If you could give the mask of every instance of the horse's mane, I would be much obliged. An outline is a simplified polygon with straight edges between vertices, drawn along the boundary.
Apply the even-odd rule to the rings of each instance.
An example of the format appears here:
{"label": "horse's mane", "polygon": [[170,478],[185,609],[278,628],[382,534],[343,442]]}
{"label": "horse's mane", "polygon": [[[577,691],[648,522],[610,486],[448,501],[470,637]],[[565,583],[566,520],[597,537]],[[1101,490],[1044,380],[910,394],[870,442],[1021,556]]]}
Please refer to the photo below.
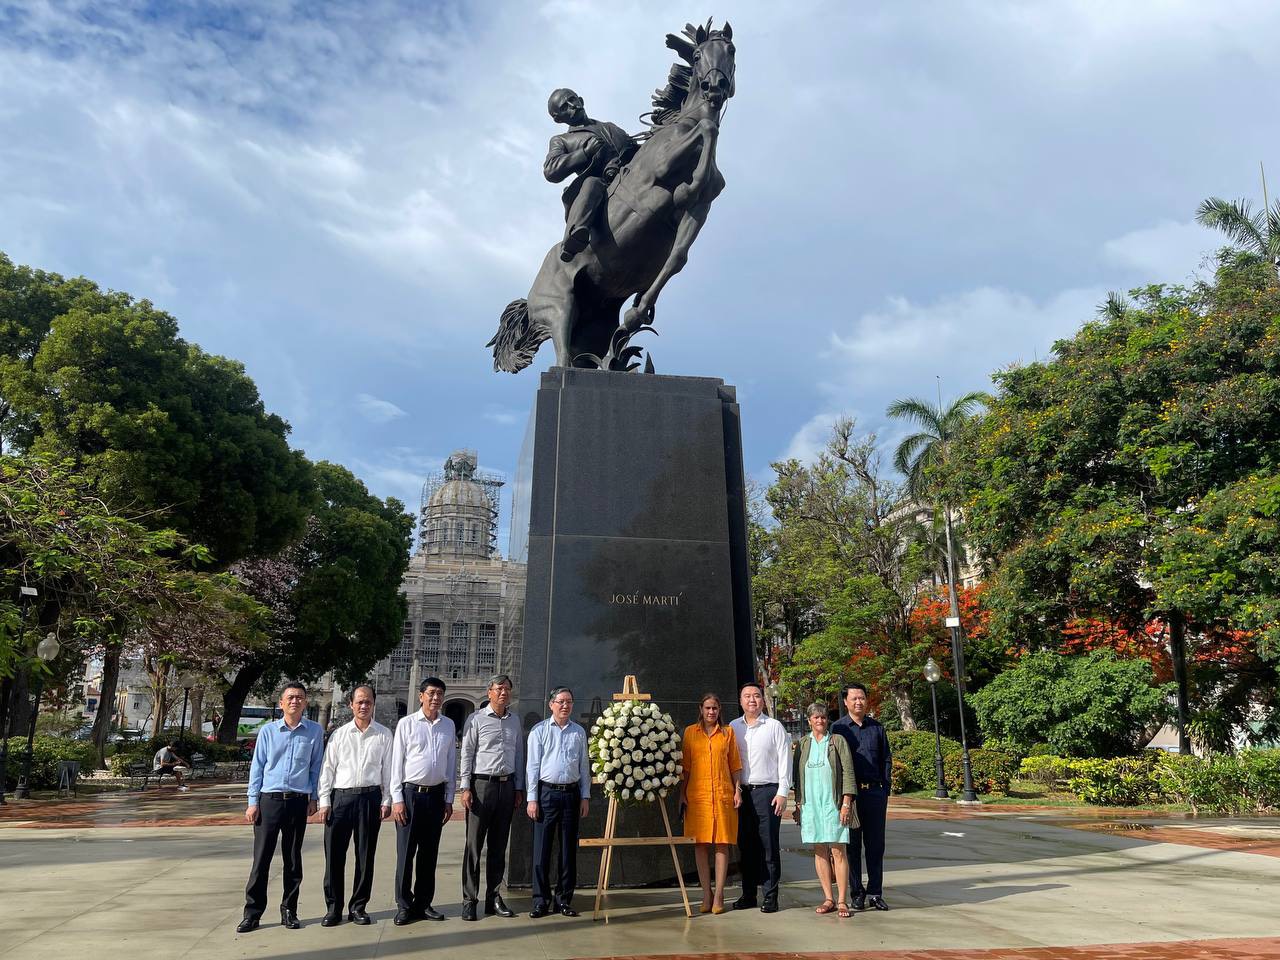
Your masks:
{"label": "horse's mane", "polygon": [[678,115],[686,100],[693,79],[692,62],[700,31],[703,35],[703,41],[712,37],[721,35],[722,31],[711,29],[711,18],[704,27],[696,27],[692,24],[686,24],[682,36],[669,33],[666,38],[666,46],[676,51],[681,58],[671,68],[665,86],[656,90],[652,97],[653,110],[641,115],[641,120],[654,127],[672,122]]}

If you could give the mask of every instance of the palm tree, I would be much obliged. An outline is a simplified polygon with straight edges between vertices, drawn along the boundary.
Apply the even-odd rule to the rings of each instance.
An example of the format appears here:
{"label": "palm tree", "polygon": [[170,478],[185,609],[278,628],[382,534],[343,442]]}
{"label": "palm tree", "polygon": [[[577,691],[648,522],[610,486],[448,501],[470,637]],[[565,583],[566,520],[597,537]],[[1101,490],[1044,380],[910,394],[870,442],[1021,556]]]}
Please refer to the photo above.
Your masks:
{"label": "palm tree", "polygon": [[1241,248],[1263,259],[1270,264],[1280,280],[1280,200],[1268,207],[1264,199],[1263,211],[1255,212],[1247,200],[1228,201],[1217,197],[1210,197],[1202,202],[1197,210],[1196,221],[1203,226],[1220,231]]}
{"label": "palm tree", "polygon": [[[886,411],[889,418],[910,421],[922,428],[900,441],[894,456],[894,466],[906,476],[909,491],[918,502],[931,501],[945,478],[953,446],[966,425],[991,399],[985,392],[975,391],[956,399],[949,407],[943,408],[940,397],[936,407],[921,398],[910,398],[893,401]],[[975,803],[978,795],[974,792],[964,719],[964,664],[958,602],[955,584],[956,572],[952,512],[950,504],[943,498],[941,505],[945,535],[947,581],[956,690],[958,695],[961,732],[963,783],[962,801]]]}
{"label": "palm tree", "polygon": [[922,429],[900,441],[894,456],[894,465],[907,479],[908,487],[913,497],[922,502],[928,501],[932,491],[936,490],[941,472],[947,464],[951,447],[964,427],[990,400],[989,394],[976,390],[958,398],[946,409],[916,397],[894,401],[885,411],[890,418],[913,422]]}

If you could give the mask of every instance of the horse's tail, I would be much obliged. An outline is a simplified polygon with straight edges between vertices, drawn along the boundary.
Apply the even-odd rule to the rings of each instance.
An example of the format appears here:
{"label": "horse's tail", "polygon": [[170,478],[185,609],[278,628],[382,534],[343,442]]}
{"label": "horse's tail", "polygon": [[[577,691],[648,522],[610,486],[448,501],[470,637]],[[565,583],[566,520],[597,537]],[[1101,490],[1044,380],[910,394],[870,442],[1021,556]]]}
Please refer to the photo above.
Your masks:
{"label": "horse's tail", "polygon": [[498,330],[485,347],[493,347],[494,370],[516,373],[530,365],[541,344],[549,337],[549,333],[538,324],[530,324],[527,299],[519,299],[509,303],[501,315]]}

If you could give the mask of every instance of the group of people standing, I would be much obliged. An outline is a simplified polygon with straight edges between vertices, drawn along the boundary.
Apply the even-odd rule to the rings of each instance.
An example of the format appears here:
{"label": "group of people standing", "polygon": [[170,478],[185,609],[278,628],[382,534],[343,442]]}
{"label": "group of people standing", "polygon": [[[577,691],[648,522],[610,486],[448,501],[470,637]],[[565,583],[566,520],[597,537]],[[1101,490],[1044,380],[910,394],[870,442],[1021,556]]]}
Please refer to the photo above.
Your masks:
{"label": "group of people standing", "polygon": [[[262,726],[254,749],[245,817],[254,827],[254,851],[239,934],[255,930],[266,908],[268,875],[278,845],[283,858],[282,926],[299,929],[297,909],[302,879],[302,842],[308,820],[325,824],[324,926],[372,923],[368,913],[379,828],[389,818],[396,825],[395,925],[447,919],[434,907],[437,859],[442,828],[452,817],[456,789],[466,816],[462,919],[475,922],[480,914],[514,917],[501,895],[512,818],[522,807],[533,825],[533,919],[555,913],[573,918],[579,824],[589,809],[591,773],[587,734],[572,718],[573,694],[566,686],[550,691],[548,716],[523,737],[520,722],[511,711],[512,684],[500,674],[487,684],[488,703],[467,718],[460,741],[454,723],[442,711],[446,683],[430,676],[419,687],[420,708],[399,721],[394,732],[373,720],[376,693],[368,684],[351,691],[352,720],[326,738],[319,724],[306,718],[307,692],[303,683],[287,683],[280,700],[283,717]],[[814,845],[818,877],[826,896],[817,913],[886,908],[881,885],[891,755],[882,726],[867,714],[867,689],[855,683],[843,691],[848,714],[829,728],[826,707],[814,703],[808,713],[811,732],[794,748],[781,723],[765,714],[763,689],[751,682],[738,691],[743,716],[724,725],[720,699],[710,692],[701,699],[699,720],[685,729],[680,803],[686,834],[694,837],[703,913],[723,913],[730,843],[740,847],[742,894],[731,906],[777,912],[780,875],[779,829],[792,787],[803,840]],[[351,897],[345,897],[346,858],[354,840],[356,862]],[[864,885],[861,864],[864,849],[868,868]],[[559,863],[552,886],[551,857]]]}
{"label": "group of people standing", "polygon": [[[807,712],[810,733],[793,746],[783,724],[764,714],[764,695],[761,685],[749,682],[740,689],[741,716],[725,725],[722,702],[716,693],[707,693],[700,700],[700,719],[684,731],[680,801],[685,834],[695,839],[695,857],[702,894],[701,913],[725,913],[724,897],[731,843],[739,846],[742,892],[731,908],[777,912],[781,867],[779,836],[781,820],[794,786],[794,819],[801,826],[801,841],[814,847],[816,872],[825,897],[815,912],[850,917],[853,910],[887,910],[882,888],[885,825],[892,758],[883,726],[868,714],[867,688],[853,683],[842,692],[848,714],[830,725],[826,705],[812,703]],[[867,870],[864,884],[862,866],[864,851]]]}
{"label": "group of people standing", "polygon": [[[462,920],[477,921],[483,901],[483,914],[515,917],[500,895],[512,817],[522,807],[534,824],[534,918],[556,912],[572,918],[578,824],[587,811],[591,779],[585,730],[570,719],[574,697],[566,687],[551,692],[548,718],[523,737],[519,721],[510,710],[512,686],[507,675],[497,675],[487,685],[488,704],[467,717],[459,744],[456,726],[441,710],[447,685],[433,676],[419,685],[420,708],[399,721],[394,732],[373,720],[376,693],[370,685],[358,685],[351,693],[352,720],[326,738],[319,724],[306,718],[307,692],[303,683],[286,683],[280,701],[283,717],[260,728],[251,768],[245,819],[254,826],[254,851],[239,934],[256,929],[266,908],[268,875],[278,845],[283,859],[282,927],[299,929],[297,909],[303,873],[301,846],[308,821],[322,821],[325,829],[324,926],[372,923],[368,911],[380,825],[389,818],[397,826],[396,925],[447,919],[434,907],[437,859],[442,828],[453,816],[456,790],[466,816],[466,845],[462,873]],[[556,827],[561,838],[561,867],[556,890],[548,887],[552,833]],[[356,862],[351,897],[345,898],[346,858],[354,840]],[[483,897],[480,880],[482,858],[485,863]]]}

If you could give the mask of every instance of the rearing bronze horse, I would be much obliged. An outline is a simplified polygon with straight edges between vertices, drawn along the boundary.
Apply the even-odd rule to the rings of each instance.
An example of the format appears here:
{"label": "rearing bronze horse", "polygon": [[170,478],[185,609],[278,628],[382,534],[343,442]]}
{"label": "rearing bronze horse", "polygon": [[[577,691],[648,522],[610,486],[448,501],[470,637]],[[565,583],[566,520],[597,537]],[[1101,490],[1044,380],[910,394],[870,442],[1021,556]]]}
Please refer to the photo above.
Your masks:
{"label": "rearing bronze horse", "polygon": [[[735,50],[729,23],[716,31],[707,26],[686,26],[684,38],[670,33],[665,41],[685,62],[673,65],[666,86],[654,94],[650,134],[609,187],[605,209],[596,219],[588,247],[568,262],[561,260],[559,242],[548,251],[528,296],[507,305],[492,341],[495,369],[515,373],[529,365],[542,342],[551,338],[559,366],[587,365],[626,370],[639,349],[626,346],[627,338],[653,320],[656,301],[667,282],[685,266],[690,248],[706,220],[710,206],[726,184],[714,161],[723,105],[735,92]],[[619,310],[633,296],[635,300],[619,326]]]}

